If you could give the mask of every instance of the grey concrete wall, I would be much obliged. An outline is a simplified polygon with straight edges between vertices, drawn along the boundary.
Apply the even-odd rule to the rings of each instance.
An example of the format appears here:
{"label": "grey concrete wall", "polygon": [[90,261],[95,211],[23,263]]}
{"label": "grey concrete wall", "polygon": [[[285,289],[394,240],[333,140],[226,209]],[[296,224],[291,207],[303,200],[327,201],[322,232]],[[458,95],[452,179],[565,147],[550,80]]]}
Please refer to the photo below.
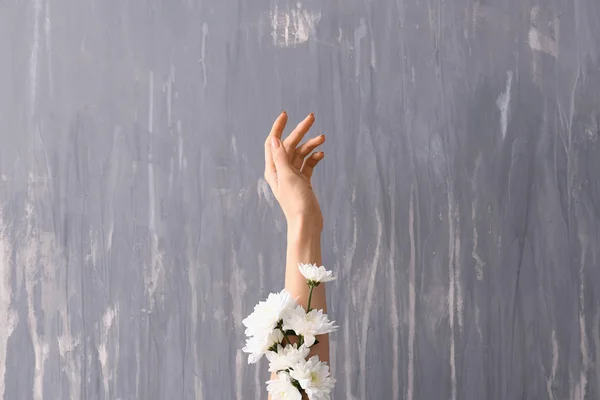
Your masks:
{"label": "grey concrete wall", "polygon": [[128,1],[56,0],[2,0],[0,8],[0,390],[6,400],[49,399],[264,399],[265,368],[248,367],[240,349],[244,340],[241,320],[259,299],[283,285],[285,224],[263,177],[263,141],[271,122],[284,107],[295,123],[312,110],[318,114],[314,132],[328,134],[325,160],[316,172],[315,183],[325,216],[324,260],[341,278],[329,288],[330,314],[342,328],[332,339],[333,366],[338,382],[334,399],[600,399],[600,4],[597,0],[533,1],[349,0],[339,1],[212,0]]}

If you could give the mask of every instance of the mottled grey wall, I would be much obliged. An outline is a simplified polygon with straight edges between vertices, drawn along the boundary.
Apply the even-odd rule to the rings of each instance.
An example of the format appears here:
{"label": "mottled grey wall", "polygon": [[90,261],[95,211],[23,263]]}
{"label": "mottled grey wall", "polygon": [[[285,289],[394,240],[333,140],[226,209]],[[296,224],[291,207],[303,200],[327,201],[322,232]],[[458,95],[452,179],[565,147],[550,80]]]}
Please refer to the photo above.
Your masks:
{"label": "mottled grey wall", "polygon": [[325,217],[324,260],[341,278],[329,287],[330,313],[342,329],[332,337],[333,366],[338,382],[334,399],[514,399],[591,400],[600,398],[600,27],[600,3],[596,0],[533,1],[419,0],[238,0],[2,0],[0,4],[0,388],[5,400],[52,399],[264,399],[265,370],[246,366],[241,320],[259,299],[283,285],[285,223],[263,178],[263,141],[271,122],[284,107],[295,122],[314,110],[318,117],[313,133],[327,133],[326,158],[314,176]]}

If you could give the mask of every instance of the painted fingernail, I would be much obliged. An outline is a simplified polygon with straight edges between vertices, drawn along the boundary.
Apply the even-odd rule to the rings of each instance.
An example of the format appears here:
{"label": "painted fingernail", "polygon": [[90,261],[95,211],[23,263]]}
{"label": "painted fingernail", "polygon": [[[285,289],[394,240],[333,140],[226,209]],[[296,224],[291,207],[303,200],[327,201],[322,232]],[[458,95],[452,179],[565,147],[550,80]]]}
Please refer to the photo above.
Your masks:
{"label": "painted fingernail", "polygon": [[271,137],[271,144],[274,149],[278,149],[280,146],[280,144],[278,138],[274,137]]}

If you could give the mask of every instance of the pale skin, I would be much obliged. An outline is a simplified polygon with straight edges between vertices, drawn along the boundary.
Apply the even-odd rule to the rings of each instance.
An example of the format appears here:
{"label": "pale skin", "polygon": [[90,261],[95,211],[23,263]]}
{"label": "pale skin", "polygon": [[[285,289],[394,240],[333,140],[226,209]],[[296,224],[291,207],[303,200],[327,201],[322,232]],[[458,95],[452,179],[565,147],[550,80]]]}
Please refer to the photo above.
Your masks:
{"label": "pale skin", "polygon": [[[323,227],[323,219],[318,201],[311,185],[311,180],[314,169],[324,157],[323,151],[313,151],[325,142],[325,135],[320,135],[309,139],[301,144],[301,142],[310,129],[315,119],[312,113],[308,116],[282,141],[282,136],[288,120],[285,110],[276,120],[265,142],[265,170],[264,175],[287,220],[287,239],[285,287],[298,302],[306,307],[309,291],[306,281],[298,269],[298,263],[313,263],[322,266],[321,247],[320,241]],[[318,343],[312,347],[309,357],[317,354],[321,361],[329,362],[329,340],[328,335],[317,336]],[[311,308],[327,311],[326,302],[325,283],[314,289],[311,301]]]}

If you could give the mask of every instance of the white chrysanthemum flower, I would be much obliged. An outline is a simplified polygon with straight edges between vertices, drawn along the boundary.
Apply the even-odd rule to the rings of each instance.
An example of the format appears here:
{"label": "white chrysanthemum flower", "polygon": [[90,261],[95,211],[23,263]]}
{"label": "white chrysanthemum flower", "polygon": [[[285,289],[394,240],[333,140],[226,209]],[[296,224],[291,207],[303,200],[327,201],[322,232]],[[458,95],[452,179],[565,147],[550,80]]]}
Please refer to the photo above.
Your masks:
{"label": "white chrysanthemum flower", "polygon": [[321,310],[314,309],[307,313],[302,306],[297,306],[296,308],[286,314],[286,317],[283,321],[283,330],[293,330],[296,334],[304,337],[304,343],[307,347],[311,347],[314,343],[316,339],[315,336],[330,333],[336,331],[338,327],[333,325],[335,323],[329,320],[326,314]]}
{"label": "white chrysanthemum flower", "polygon": [[333,275],[333,271],[326,270],[324,266],[319,267],[315,264],[307,264],[299,263],[299,270],[306,279],[308,284],[312,286],[317,286],[321,283],[331,281],[337,279]]}
{"label": "white chrysanthemum flower", "polygon": [[283,289],[280,293],[271,293],[266,300],[258,303],[255,307],[253,312],[241,322],[246,326],[245,334],[248,336],[257,336],[262,338],[268,336],[287,312],[296,306],[296,301],[287,290]]}
{"label": "white chrysanthemum flower", "polygon": [[298,348],[296,344],[283,347],[280,345],[277,346],[277,352],[273,351],[266,352],[266,356],[270,363],[269,368],[269,372],[277,372],[289,369],[291,366],[296,364],[301,361],[306,359],[310,351],[309,347],[303,346],[299,348]]}
{"label": "white chrysanthemum flower", "polygon": [[302,400],[302,396],[299,390],[293,385],[289,375],[289,374],[282,372],[277,374],[277,379],[267,381],[267,391],[270,393],[272,400]]}
{"label": "white chrysanthemum flower", "polygon": [[335,383],[335,379],[330,376],[329,366],[325,363],[320,361],[318,356],[313,356],[307,361],[297,363],[290,372],[290,377],[295,380],[297,380],[300,385],[306,392],[310,400],[330,400],[330,395]]}
{"label": "white chrysanthemum flower", "polygon": [[270,331],[272,332],[264,336],[253,336],[247,339],[246,346],[241,350],[244,352],[249,353],[248,363],[250,364],[257,363],[262,357],[265,354],[274,346],[280,343],[283,339],[283,333],[278,329]]}

